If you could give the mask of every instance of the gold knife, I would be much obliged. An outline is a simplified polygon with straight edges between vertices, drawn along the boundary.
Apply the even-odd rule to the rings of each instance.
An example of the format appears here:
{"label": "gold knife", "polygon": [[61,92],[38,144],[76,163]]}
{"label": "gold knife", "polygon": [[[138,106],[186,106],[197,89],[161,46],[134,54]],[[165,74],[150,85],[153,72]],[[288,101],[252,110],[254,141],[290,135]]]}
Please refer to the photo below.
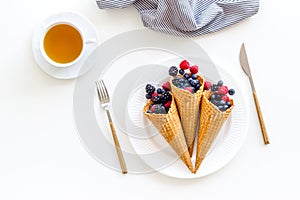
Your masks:
{"label": "gold knife", "polygon": [[265,145],[269,144],[270,143],[269,140],[264,122],[262,114],[258,100],[256,93],[255,87],[253,81],[253,80],[250,69],[244,43],[243,43],[240,50],[240,54],[239,57],[241,66],[243,70],[249,78],[252,90],[253,96],[255,103],[256,108],[259,120],[262,133]]}

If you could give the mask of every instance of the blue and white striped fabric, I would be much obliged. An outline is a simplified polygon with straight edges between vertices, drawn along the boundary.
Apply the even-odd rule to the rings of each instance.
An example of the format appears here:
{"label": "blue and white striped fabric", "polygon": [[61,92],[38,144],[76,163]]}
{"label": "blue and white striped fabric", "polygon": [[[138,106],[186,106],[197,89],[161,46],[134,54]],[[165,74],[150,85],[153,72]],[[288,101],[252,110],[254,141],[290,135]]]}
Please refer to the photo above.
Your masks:
{"label": "blue and white striped fabric", "polygon": [[185,37],[193,37],[217,31],[223,28],[236,23],[257,13],[259,8],[259,0],[96,0],[97,3],[100,9],[119,8],[123,8],[132,5],[138,10],[141,16],[144,26],[156,31],[160,31],[174,35]]}

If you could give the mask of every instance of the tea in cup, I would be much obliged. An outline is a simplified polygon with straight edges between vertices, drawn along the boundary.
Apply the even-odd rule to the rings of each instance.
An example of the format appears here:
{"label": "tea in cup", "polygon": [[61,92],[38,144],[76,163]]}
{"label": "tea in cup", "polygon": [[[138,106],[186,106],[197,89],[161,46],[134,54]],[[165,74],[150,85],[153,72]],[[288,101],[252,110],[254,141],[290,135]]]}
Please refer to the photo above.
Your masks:
{"label": "tea in cup", "polygon": [[67,67],[72,65],[76,63],[81,57],[85,49],[85,46],[91,43],[95,43],[97,41],[94,39],[87,39],[79,27],[69,22],[65,22],[61,21],[62,22],[57,22],[48,26],[45,30],[41,42],[40,47],[43,57],[52,65],[58,67]]}

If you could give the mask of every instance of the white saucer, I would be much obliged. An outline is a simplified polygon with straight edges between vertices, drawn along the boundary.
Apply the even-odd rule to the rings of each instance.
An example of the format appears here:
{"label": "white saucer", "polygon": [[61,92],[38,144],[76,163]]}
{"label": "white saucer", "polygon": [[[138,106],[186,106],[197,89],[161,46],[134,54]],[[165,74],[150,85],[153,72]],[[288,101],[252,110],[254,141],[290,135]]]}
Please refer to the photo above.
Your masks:
{"label": "white saucer", "polygon": [[[51,16],[46,19],[38,26],[34,32],[32,42],[32,47],[34,58],[36,62],[44,72],[53,77],[59,79],[69,79],[76,78],[86,73],[92,66],[90,65],[84,65],[84,63],[90,54],[97,48],[99,44],[99,40],[96,28],[89,22],[87,18],[78,14],[69,12],[65,12],[63,13],[59,13]],[[42,55],[40,49],[40,41],[42,36],[43,30],[45,30],[46,26],[57,21],[61,21],[68,22],[78,25],[82,30],[87,37],[87,38],[91,38],[95,39],[95,43],[87,45],[81,59],[75,64],[69,67],[62,68],[60,67],[56,67],[47,62]]]}

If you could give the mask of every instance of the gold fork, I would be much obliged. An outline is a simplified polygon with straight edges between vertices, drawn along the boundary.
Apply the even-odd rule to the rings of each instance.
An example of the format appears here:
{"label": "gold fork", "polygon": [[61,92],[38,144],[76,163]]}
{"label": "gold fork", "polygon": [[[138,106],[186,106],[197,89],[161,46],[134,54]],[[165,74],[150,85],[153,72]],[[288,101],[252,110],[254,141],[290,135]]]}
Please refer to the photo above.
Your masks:
{"label": "gold fork", "polygon": [[109,110],[110,104],[110,98],[108,92],[104,83],[103,80],[98,80],[100,81],[96,81],[97,90],[100,103],[101,107],[105,110],[108,118],[112,134],[116,150],[120,165],[123,175],[127,173],[127,170],[122,152],[114,126],[112,120]]}

